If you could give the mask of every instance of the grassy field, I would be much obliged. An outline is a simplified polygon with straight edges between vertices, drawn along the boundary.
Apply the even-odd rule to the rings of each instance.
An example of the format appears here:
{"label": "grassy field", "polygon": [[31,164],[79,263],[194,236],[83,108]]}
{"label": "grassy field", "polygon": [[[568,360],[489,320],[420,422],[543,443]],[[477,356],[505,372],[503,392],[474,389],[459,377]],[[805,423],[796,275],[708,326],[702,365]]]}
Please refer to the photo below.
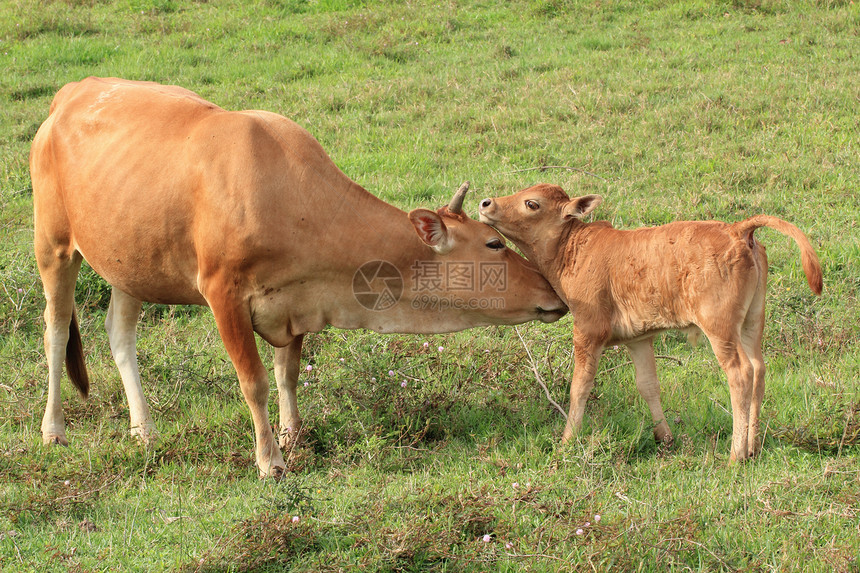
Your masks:
{"label": "grassy field", "polygon": [[[860,196],[860,4],[846,0],[524,1],[365,2],[356,0],[0,0],[0,567],[4,571],[860,571]],[[681,335],[667,334],[657,344],[665,407],[676,441],[671,447],[656,447],[646,406],[634,388],[632,367],[623,348],[605,352],[581,436],[567,447],[558,443],[564,422],[534,378],[536,368],[556,401],[568,404],[572,320],[424,337],[329,330],[306,338],[299,399],[308,434],[282,482],[256,479],[250,417],[208,309],[146,305],[139,329],[139,361],[161,438],[147,447],[129,438],[127,405],[102,327],[110,289],[87,268],[78,281],[77,303],[93,390],[85,403],[63,382],[70,448],[43,447],[39,431],[46,395],[41,286],[32,253],[32,198],[26,155],[56,89],[90,74],[180,84],[227,108],[261,108],[285,114],[313,132],[341,169],[374,194],[403,208],[441,205],[462,180],[474,184],[465,208],[474,215],[478,198],[509,193],[539,181],[561,184],[571,194],[600,193],[606,198],[597,215],[623,228],[705,217],[735,221],[760,212],[786,218],[808,234],[823,261],[825,290],[819,299],[807,288],[795,243],[773,231],[758,232],[772,260],[764,350],[769,369],[762,421],[765,437],[762,455],[746,465],[727,465],[731,424],[727,384],[707,343],[691,349]]]}

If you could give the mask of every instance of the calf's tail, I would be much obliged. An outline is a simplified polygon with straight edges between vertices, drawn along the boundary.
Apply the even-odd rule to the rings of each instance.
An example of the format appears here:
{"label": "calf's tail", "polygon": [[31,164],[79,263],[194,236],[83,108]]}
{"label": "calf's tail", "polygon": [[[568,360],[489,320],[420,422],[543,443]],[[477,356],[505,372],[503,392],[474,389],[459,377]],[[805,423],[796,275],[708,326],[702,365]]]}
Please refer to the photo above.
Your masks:
{"label": "calf's tail", "polygon": [[765,226],[776,230],[792,238],[800,246],[802,266],[811,290],[817,295],[821,294],[823,286],[823,278],[821,265],[816,253],[805,234],[794,225],[779,218],[767,215],[758,215],[732,225],[735,229],[748,243],[752,244],[752,235],[756,229]]}
{"label": "calf's tail", "polygon": [[70,380],[79,391],[83,398],[87,398],[89,390],[89,382],[88,375],[85,364],[81,337],[75,311],[73,312],[69,328],[69,339],[66,348],[66,358],[65,360],[67,373]]}

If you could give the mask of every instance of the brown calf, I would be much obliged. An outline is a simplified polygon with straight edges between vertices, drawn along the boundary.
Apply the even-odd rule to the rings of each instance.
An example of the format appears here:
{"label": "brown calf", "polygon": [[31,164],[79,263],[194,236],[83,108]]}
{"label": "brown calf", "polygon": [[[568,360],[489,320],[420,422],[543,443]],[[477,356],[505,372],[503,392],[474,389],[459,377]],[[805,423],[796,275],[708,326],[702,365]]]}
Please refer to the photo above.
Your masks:
{"label": "brown calf", "polygon": [[591,195],[571,199],[557,186],[540,184],[509,196],[481,201],[479,218],[510,238],[547,278],[568,305],[574,318],[574,369],[569,416],[562,439],[566,441],[581,428],[586,401],[591,390],[600,354],[606,345],[624,343],[633,359],[637,387],[648,405],[656,425],[653,432],[659,442],[673,439],[662,410],[652,342],[655,335],[667,329],[684,329],[693,340],[702,330],[707,336],[719,362],[728,377],[733,414],[731,460],[741,460],[756,454],[758,421],[764,390],[765,367],[761,352],[768,264],[765,249],[752,235],[757,227],[768,226],[794,239],[800,247],[803,268],[814,294],[822,293],[822,271],[817,256],[804,234],[793,224],[762,214],[737,223],[684,221],[651,228],[616,230],[607,222],[586,223],[580,220],[600,204],[602,197]]}

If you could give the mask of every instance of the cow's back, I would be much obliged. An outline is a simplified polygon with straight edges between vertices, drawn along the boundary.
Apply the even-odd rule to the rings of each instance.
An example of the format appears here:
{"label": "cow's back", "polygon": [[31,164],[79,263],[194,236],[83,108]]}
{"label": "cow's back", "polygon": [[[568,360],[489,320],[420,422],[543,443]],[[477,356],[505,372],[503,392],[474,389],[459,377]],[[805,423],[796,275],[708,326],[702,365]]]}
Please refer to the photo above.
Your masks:
{"label": "cow's back", "polygon": [[189,157],[186,142],[197,125],[214,115],[227,113],[189,91],[177,87],[113,79],[88,78],[60,89],[52,104],[50,116],[40,129],[30,154],[37,231],[69,242],[107,282],[138,298],[154,302],[199,303],[203,301],[196,287],[197,264],[193,235],[195,208],[194,184],[201,166]]}

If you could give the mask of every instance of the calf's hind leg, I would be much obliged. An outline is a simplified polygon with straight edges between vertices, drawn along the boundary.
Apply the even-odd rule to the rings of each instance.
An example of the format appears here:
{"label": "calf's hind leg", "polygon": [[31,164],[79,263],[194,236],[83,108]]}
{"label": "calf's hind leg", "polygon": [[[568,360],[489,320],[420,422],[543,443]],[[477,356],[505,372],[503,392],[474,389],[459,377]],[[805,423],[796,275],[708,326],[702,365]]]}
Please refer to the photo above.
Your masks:
{"label": "calf's hind leg", "polygon": [[143,303],[118,289],[113,287],[105,324],[112,354],[119,370],[129,405],[130,421],[130,433],[145,443],[149,443],[157,434],[142,389],[136,351],[136,327],[142,304]]}
{"label": "calf's hind leg", "polygon": [[750,414],[753,400],[754,372],[753,364],[742,344],[739,336],[726,339],[722,339],[709,335],[712,347],[720,365],[727,375],[731,399],[733,423],[732,441],[730,461],[744,461],[749,454]]}
{"label": "calf's hind leg", "polygon": [[765,364],[762,352],[762,343],[765,315],[766,267],[765,272],[761,276],[759,284],[741,330],[741,339],[742,345],[750,360],[753,371],[747,447],[749,456],[753,457],[759,453],[760,443],[758,434],[759,426],[759,418],[765,390]]}

